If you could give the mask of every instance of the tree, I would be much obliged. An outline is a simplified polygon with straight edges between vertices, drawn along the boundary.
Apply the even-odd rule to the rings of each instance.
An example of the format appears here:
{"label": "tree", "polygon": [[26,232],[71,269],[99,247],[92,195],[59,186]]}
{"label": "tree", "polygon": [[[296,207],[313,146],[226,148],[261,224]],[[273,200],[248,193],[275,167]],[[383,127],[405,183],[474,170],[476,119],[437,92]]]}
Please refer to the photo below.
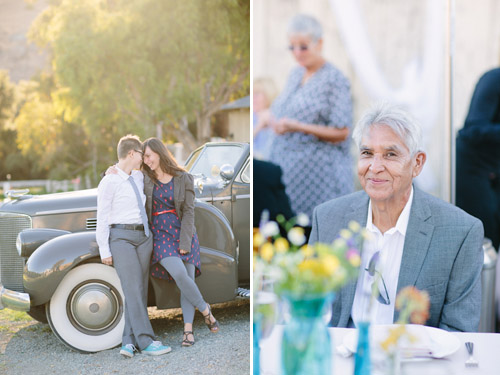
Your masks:
{"label": "tree", "polygon": [[194,73],[192,82],[201,96],[201,102],[196,111],[198,135],[198,140],[205,141],[210,137],[210,119],[219,109],[222,105],[231,100],[249,94],[249,73],[250,59],[249,46],[250,38],[249,28],[250,5],[248,1],[229,1],[217,0],[202,3],[203,22],[199,26],[199,32],[198,39],[200,43],[198,64],[193,65]]}
{"label": "tree", "polygon": [[52,99],[57,92],[52,76],[42,75],[32,81],[21,83],[18,88],[19,94],[19,101],[17,113],[14,120],[17,132],[17,143],[19,151],[32,166],[32,173],[42,173],[45,177],[60,179],[76,176],[91,165],[88,156],[88,140],[81,126],[66,122],[57,102]]}
{"label": "tree", "polygon": [[[57,79],[68,90],[59,92],[59,103],[66,105],[65,120],[82,123],[93,146],[101,144],[101,128],[113,134],[135,133],[143,137],[157,135],[158,129],[165,130],[191,149],[209,137],[210,117],[233,95],[249,92],[249,0],[214,0],[210,1],[192,0],[103,0],[85,1],[61,0],[52,2],[52,6],[33,23],[30,35],[39,45],[51,48],[54,72]],[[197,121],[197,138],[190,133],[187,124],[191,121]]]}
{"label": "tree", "polygon": [[15,180],[29,176],[31,169],[31,163],[28,163],[16,147],[16,138],[17,134],[12,122],[15,112],[17,97],[15,84],[11,83],[7,71],[0,71],[0,180],[5,180],[7,175],[11,175]]}

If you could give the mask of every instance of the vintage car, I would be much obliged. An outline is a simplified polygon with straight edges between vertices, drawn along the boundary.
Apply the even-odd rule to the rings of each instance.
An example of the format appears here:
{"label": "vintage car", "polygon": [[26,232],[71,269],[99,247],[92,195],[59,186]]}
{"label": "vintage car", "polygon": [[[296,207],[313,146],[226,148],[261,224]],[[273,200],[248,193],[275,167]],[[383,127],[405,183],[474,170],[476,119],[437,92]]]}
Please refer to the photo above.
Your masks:
{"label": "vintage car", "polygon": [[[66,345],[81,352],[94,352],[111,348],[120,344],[124,325],[123,304],[124,299],[119,280],[114,269],[101,263],[95,237],[96,220],[97,189],[33,196],[23,192],[9,191],[9,197],[0,207],[0,309],[5,307],[28,312],[34,318],[42,322],[48,322],[55,335]],[[249,144],[224,143],[206,145],[196,150],[188,160],[187,169],[200,174],[196,189],[202,198],[210,203],[197,199],[195,205],[195,223],[201,247],[202,275],[195,280],[208,303],[231,301],[236,298],[238,291],[239,261],[248,264],[250,253],[241,251],[229,220],[238,225],[240,219],[235,210],[233,196],[244,195],[238,193],[241,186],[249,182],[248,160]],[[179,306],[179,292],[174,283],[150,277],[148,305],[164,309]],[[227,207],[220,203],[215,195],[208,198],[203,194],[211,190],[210,181],[205,181],[203,166],[210,166],[211,179],[222,181],[222,194],[230,194],[232,207],[227,210],[232,214],[229,218],[222,212]],[[204,159],[213,155],[227,155],[223,160],[215,158],[207,163]],[[249,278],[249,267],[245,265],[246,274],[240,276],[244,285]],[[240,239],[240,246],[245,242],[249,250],[249,237],[245,240]],[[215,170],[220,170],[220,177],[215,175]],[[245,213],[249,217],[249,205]],[[212,164],[216,161],[224,164]],[[234,189],[236,193],[227,193]],[[232,150],[226,154],[225,149]]]}
{"label": "vintage car", "polygon": [[200,200],[210,203],[222,211],[230,223],[239,246],[241,254],[247,254],[240,257],[238,266],[240,286],[249,286],[250,282],[250,171],[250,147],[248,143],[223,142],[225,143],[208,143],[194,151],[186,162],[186,167],[195,178],[195,185],[196,197]]}

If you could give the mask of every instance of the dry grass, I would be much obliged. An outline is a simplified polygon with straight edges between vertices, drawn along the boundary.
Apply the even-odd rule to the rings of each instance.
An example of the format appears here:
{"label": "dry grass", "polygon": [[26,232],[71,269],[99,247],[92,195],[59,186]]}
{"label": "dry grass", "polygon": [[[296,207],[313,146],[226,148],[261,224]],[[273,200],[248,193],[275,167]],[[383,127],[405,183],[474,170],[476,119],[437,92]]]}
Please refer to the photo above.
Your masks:
{"label": "dry grass", "polygon": [[4,309],[0,311],[0,353],[4,355],[6,347],[12,336],[16,334],[20,330],[27,327],[39,323],[31,318],[27,313],[13,310],[9,309]]}

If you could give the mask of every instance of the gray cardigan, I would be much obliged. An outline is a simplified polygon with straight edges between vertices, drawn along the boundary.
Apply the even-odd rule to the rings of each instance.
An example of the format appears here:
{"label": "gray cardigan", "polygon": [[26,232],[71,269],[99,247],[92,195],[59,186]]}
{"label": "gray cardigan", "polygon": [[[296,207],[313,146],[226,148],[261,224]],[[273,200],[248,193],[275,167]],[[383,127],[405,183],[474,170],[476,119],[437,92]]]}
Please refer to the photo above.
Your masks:
{"label": "gray cardigan", "polygon": [[[192,238],[195,232],[194,217],[194,201],[195,197],[194,186],[194,179],[192,175],[186,172],[179,172],[179,175],[173,177],[174,183],[174,203],[177,214],[181,222],[181,227],[179,248],[188,252],[190,252],[191,248]],[[144,173],[144,192],[146,196],[146,210],[149,222],[152,223],[152,214],[153,192],[154,184],[147,174]]]}

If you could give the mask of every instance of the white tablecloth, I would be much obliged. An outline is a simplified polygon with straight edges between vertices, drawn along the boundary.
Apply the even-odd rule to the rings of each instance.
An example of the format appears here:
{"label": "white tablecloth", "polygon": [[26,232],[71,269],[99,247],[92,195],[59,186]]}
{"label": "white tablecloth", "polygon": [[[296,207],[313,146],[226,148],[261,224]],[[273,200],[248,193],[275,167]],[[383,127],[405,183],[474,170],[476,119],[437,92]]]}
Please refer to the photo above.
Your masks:
{"label": "white tablecloth", "polygon": [[[403,362],[402,367],[402,374],[409,375],[467,375],[471,374],[478,375],[500,375],[500,334],[490,333],[452,333],[458,337],[462,344],[457,352],[443,359],[436,359],[417,362]],[[280,365],[281,357],[280,348],[283,326],[277,324],[269,337],[261,341],[260,362],[261,375],[281,375]],[[338,375],[353,375],[354,357],[344,358],[335,353],[335,346],[341,344],[345,335],[353,329],[341,328],[329,328],[332,340],[333,374]],[[474,356],[479,362],[479,368],[465,368],[464,362],[469,357],[464,344],[468,341],[474,342]]]}

